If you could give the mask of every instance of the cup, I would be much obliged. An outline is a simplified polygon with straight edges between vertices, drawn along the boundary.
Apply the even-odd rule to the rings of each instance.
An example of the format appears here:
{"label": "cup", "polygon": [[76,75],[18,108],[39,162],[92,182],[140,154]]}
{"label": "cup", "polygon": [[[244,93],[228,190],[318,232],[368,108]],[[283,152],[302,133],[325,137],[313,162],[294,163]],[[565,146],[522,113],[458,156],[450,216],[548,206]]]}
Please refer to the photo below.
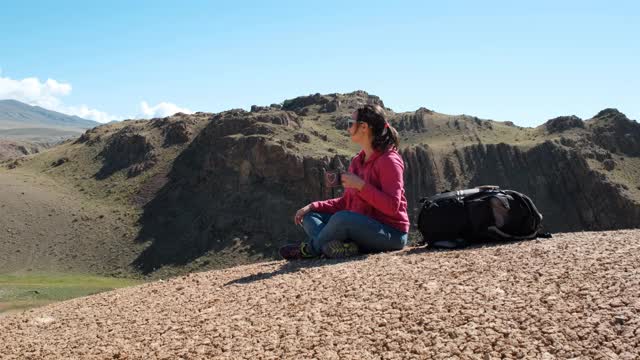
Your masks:
{"label": "cup", "polygon": [[341,186],[341,171],[339,170],[333,170],[331,171],[326,171],[324,177],[325,186],[328,187],[336,187]]}

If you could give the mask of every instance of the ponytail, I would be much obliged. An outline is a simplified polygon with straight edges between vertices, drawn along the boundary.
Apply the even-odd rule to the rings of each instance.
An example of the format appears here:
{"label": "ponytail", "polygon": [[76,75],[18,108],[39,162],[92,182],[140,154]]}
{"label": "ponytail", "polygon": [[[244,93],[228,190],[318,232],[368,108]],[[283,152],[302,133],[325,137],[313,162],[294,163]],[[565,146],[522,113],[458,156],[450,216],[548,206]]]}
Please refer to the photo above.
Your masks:
{"label": "ponytail", "polygon": [[374,137],[372,143],[373,148],[378,151],[385,151],[390,148],[397,150],[400,144],[397,130],[386,121],[382,107],[378,105],[366,105],[358,109],[357,120],[361,122],[366,122],[372,128]]}

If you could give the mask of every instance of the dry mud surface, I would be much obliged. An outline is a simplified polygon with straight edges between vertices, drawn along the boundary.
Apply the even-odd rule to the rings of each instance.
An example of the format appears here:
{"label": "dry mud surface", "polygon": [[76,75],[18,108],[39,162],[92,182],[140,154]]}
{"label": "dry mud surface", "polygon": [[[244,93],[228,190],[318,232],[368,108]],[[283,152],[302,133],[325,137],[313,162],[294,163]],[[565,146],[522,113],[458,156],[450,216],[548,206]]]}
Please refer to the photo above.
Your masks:
{"label": "dry mud surface", "polygon": [[504,358],[549,359],[637,359],[640,352],[640,230],[625,231],[560,234],[550,239],[455,251],[426,251],[420,248],[341,261],[271,262],[190,275],[77,299],[0,318],[1,359],[250,359],[412,359],[497,359]]}

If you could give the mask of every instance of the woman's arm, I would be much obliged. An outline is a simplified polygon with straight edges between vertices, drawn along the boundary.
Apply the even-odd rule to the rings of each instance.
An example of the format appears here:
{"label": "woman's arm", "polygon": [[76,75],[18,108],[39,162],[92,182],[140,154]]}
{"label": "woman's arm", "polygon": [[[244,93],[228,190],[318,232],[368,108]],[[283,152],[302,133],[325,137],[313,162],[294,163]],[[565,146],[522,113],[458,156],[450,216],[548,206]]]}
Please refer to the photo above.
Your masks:
{"label": "woman's arm", "polygon": [[334,213],[345,209],[345,201],[344,196],[336,198],[321,201],[311,202],[311,209],[312,211],[328,213]]}
{"label": "woman's arm", "polygon": [[334,213],[340,210],[344,209],[344,201],[341,196],[341,198],[329,199],[329,200],[313,202],[308,204],[302,208],[299,209],[294,216],[294,223],[301,226],[303,219],[304,215],[311,211],[317,211],[327,213]]}

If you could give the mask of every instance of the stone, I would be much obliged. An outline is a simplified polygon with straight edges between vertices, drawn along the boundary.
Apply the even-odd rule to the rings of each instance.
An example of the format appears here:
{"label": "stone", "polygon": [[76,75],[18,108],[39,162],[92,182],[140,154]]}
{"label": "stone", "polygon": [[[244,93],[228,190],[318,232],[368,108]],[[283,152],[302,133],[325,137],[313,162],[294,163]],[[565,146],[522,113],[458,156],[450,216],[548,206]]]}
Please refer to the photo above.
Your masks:
{"label": "stone", "polygon": [[51,163],[52,168],[53,167],[56,167],[61,165],[69,161],[69,158],[67,157],[64,157],[60,158]]}
{"label": "stone", "polygon": [[296,133],[294,136],[294,140],[297,142],[301,142],[308,143],[310,142],[310,136],[304,133]]}
{"label": "stone", "polygon": [[614,160],[610,159],[607,159],[603,161],[603,165],[606,171],[611,171],[615,168],[616,164]]}

